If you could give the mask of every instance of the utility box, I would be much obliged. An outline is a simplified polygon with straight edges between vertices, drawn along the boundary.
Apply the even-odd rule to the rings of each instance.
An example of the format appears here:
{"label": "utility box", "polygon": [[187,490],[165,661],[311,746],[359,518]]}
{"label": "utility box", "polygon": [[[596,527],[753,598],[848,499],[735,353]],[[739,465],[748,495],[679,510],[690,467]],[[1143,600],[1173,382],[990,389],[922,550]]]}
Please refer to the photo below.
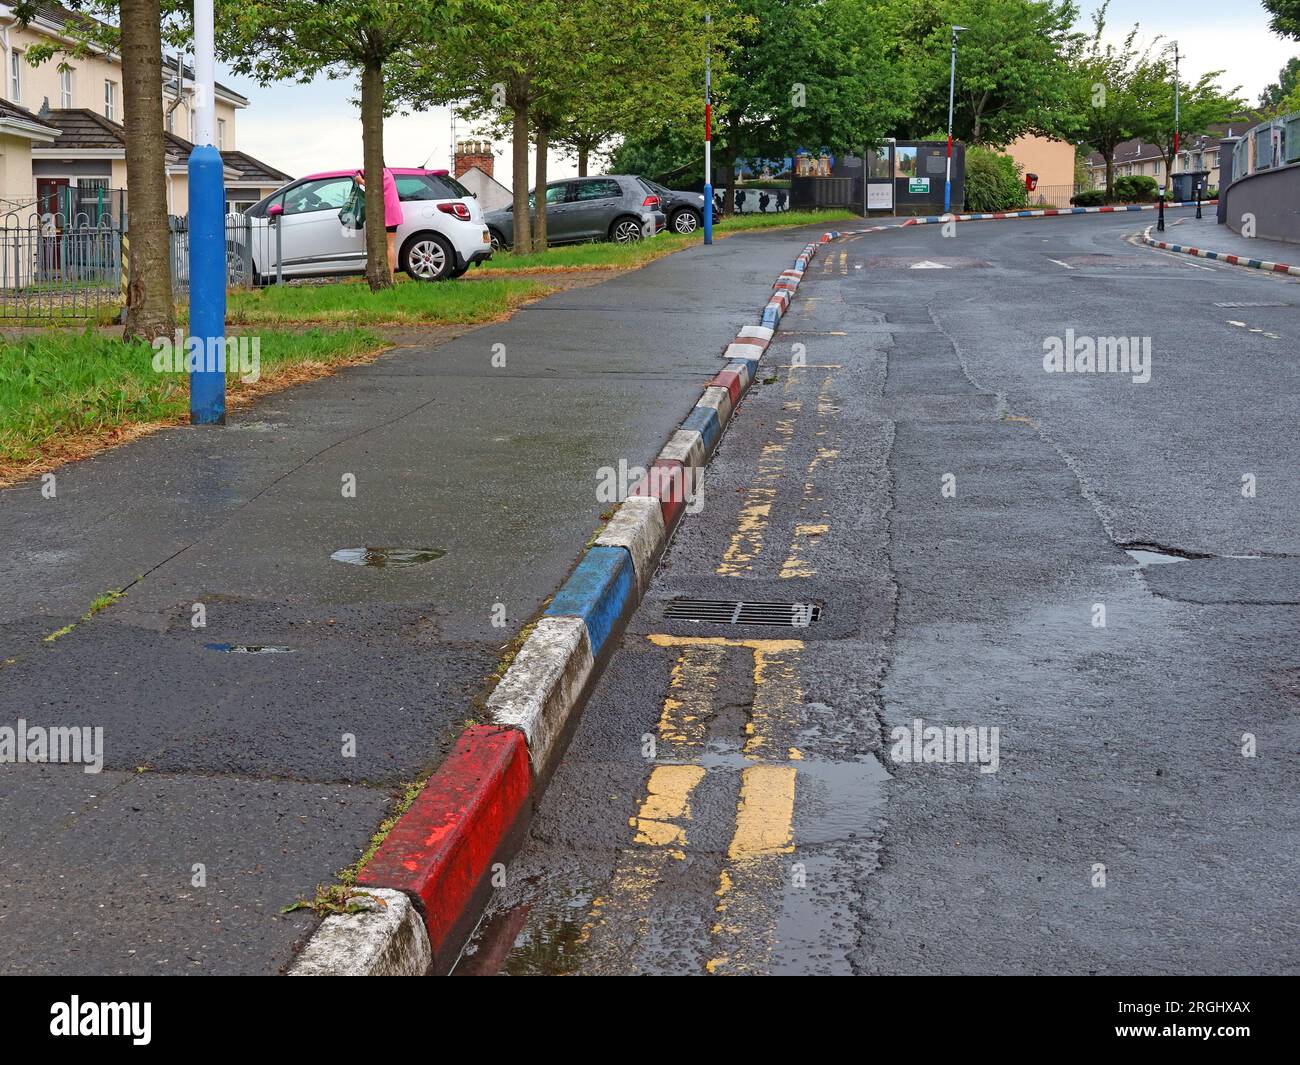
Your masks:
{"label": "utility box", "polygon": [[1198,198],[1198,187],[1200,198],[1205,199],[1209,172],[1204,170],[1188,171],[1172,175],[1172,193],[1174,202],[1191,202]]}

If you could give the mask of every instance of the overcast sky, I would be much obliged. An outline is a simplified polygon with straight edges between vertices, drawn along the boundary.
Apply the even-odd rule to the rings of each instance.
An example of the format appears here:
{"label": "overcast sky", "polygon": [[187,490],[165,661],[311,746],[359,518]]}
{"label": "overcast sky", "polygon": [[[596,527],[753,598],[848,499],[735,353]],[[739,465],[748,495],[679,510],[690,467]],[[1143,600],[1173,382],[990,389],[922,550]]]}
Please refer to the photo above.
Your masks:
{"label": "overcast sky", "polygon": [[[1241,85],[1241,92],[1252,104],[1291,56],[1300,54],[1300,42],[1280,39],[1267,30],[1267,14],[1258,0],[1112,0],[1108,18],[1109,36],[1121,38],[1136,21],[1145,40],[1159,35],[1177,41],[1186,57],[1184,71],[1192,79],[1209,70],[1224,69],[1224,88]],[[237,147],[293,175],[358,165],[361,155],[361,124],[351,100],[356,93],[350,81],[319,78],[307,86],[284,83],[263,87],[220,70],[218,79],[250,98],[251,104],[237,116]],[[448,167],[451,148],[450,121],[446,108],[423,113],[389,118],[385,124],[385,156],[389,165]],[[496,177],[509,187],[510,141],[496,140]],[[551,153],[548,165],[551,178],[576,174],[575,160]],[[1084,28],[1097,4],[1096,0],[1081,0]],[[462,137],[469,132],[462,121],[458,131]]]}

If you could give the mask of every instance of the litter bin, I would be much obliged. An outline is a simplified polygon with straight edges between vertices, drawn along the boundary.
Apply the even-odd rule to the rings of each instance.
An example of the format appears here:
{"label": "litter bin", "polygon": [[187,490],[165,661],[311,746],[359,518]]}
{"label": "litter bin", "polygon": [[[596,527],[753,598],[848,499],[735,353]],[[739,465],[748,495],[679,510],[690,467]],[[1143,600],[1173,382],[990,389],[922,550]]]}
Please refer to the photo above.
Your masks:
{"label": "litter bin", "polygon": [[1172,196],[1174,202],[1191,202],[1197,200],[1197,186],[1199,185],[1201,199],[1205,198],[1209,171],[1201,170],[1199,171],[1188,171],[1172,175]]}

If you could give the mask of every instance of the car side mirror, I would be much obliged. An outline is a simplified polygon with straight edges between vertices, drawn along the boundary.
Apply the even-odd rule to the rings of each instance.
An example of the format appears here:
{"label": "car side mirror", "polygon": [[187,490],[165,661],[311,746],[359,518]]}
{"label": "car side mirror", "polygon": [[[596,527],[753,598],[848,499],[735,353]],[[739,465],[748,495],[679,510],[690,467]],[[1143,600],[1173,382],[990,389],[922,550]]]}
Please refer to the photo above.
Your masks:
{"label": "car side mirror", "polygon": [[284,214],[284,208],[282,204],[277,203],[269,206],[267,213],[269,219],[273,222],[278,221],[280,217]]}

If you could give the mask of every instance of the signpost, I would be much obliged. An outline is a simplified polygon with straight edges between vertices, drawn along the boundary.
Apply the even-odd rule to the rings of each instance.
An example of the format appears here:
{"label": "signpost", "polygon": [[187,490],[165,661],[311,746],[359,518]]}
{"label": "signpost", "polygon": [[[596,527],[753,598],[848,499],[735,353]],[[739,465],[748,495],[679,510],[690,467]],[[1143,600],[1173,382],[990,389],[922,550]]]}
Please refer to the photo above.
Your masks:
{"label": "signpost", "polygon": [[[955,63],[957,52],[958,34],[968,28],[952,25],[951,32],[950,90],[948,116],[946,177],[945,181],[944,214],[950,213],[951,198],[952,140],[955,79]],[[922,191],[928,191],[928,178],[926,188]]]}
{"label": "signpost", "polygon": [[188,159],[189,225],[190,333],[188,348],[191,359],[189,378],[191,425],[225,424],[225,354],[224,321],[226,306],[226,251],[225,247],[223,162],[219,151],[213,146],[215,122],[215,87],[214,0],[195,0],[195,144]]}

